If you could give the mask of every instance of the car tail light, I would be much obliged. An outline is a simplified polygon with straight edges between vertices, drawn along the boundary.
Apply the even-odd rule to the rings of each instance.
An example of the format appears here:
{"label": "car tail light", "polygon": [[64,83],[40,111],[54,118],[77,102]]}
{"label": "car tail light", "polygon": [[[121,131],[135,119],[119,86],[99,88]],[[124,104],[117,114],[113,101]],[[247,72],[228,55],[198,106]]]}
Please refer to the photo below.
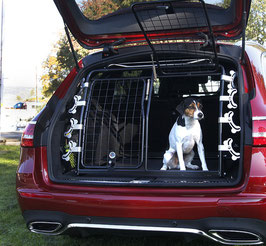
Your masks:
{"label": "car tail light", "polygon": [[30,122],[29,122],[22,135],[21,140],[21,147],[33,147],[34,131],[36,122],[34,121]]}
{"label": "car tail light", "polygon": [[253,134],[253,145],[258,146],[266,146],[266,132],[262,133],[257,133]]}
{"label": "car tail light", "polygon": [[266,117],[253,117],[253,145],[255,146],[262,147],[266,147]]}

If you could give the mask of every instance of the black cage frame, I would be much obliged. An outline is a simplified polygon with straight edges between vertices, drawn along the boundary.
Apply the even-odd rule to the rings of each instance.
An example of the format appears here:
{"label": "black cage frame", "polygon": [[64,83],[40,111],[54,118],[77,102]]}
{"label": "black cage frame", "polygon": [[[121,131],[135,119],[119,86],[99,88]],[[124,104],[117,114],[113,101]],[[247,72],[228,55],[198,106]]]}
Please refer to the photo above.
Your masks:
{"label": "black cage frame", "polygon": [[[164,54],[167,49],[171,51],[179,51],[183,56],[192,57],[204,54],[205,57],[209,57],[209,60],[201,65],[201,71],[204,72],[204,68],[208,70],[212,69],[217,70],[219,65],[217,56],[216,45],[207,9],[204,0],[198,0],[198,3],[193,4],[200,4],[202,11],[197,8],[197,12],[193,7],[187,5],[189,1],[183,0],[178,0],[176,1],[160,1],[136,3],[131,6],[133,12],[137,22],[145,38],[147,43],[151,49],[156,63],[157,64],[158,74],[165,75],[178,74],[175,63],[173,64],[165,62],[167,58]],[[187,28],[194,29],[196,33],[194,37],[187,37],[180,33],[173,36],[174,33]],[[206,26],[208,27],[208,33],[203,33],[201,29]],[[189,69],[197,69],[197,65],[190,64]],[[166,35],[158,35],[158,31],[164,31]]]}

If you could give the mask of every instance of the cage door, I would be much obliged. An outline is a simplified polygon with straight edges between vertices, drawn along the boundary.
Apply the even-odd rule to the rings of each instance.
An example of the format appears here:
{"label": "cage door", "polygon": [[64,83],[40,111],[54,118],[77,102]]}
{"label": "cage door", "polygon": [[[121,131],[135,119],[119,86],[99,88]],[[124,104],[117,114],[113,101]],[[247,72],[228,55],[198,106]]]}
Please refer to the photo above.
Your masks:
{"label": "cage door", "polygon": [[144,99],[146,84],[144,79],[114,79],[97,79],[90,82],[90,91],[86,108],[84,123],[80,168],[82,169],[87,168],[137,168],[141,166],[143,162],[144,136]]}

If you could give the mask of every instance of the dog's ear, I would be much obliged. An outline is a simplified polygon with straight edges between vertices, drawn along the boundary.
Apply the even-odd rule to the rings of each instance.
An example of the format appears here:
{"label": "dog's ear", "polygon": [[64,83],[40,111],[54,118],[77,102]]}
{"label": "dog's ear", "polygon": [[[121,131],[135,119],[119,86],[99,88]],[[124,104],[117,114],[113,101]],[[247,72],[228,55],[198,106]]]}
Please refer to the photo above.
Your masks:
{"label": "dog's ear", "polygon": [[200,104],[199,109],[201,110],[203,108],[202,101],[199,97],[197,100],[197,104],[198,102]]}
{"label": "dog's ear", "polygon": [[200,103],[201,105],[202,103],[202,99],[201,98],[197,98],[196,101]]}
{"label": "dog's ear", "polygon": [[184,111],[184,101],[182,101],[176,108],[176,110],[181,114],[179,115],[183,115]]}

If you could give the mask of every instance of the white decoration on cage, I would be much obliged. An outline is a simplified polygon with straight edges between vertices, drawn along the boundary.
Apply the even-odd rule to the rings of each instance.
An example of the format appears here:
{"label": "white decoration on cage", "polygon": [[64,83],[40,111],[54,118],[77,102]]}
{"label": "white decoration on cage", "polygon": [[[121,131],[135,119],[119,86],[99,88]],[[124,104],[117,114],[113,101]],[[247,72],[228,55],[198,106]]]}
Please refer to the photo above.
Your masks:
{"label": "white decoration on cage", "polygon": [[227,82],[229,82],[227,86],[227,91],[229,95],[227,96],[220,96],[220,101],[227,101],[229,102],[227,106],[230,109],[235,109],[237,108],[237,104],[234,101],[234,96],[237,92],[237,89],[235,88],[234,81],[236,75],[235,71],[231,70],[230,73],[231,76],[226,75],[222,75],[221,78],[221,80],[223,80]]}
{"label": "white decoration on cage", "polygon": [[225,75],[224,73],[221,77],[221,80],[223,80],[227,82],[231,82],[230,83],[233,89],[235,87],[234,85],[234,81],[236,74],[236,72],[232,70],[228,73],[230,73],[230,75]]}
{"label": "white decoration on cage", "polygon": [[69,113],[74,114],[76,113],[76,108],[79,106],[84,106],[86,105],[86,101],[79,101],[81,100],[81,96],[77,95],[75,95],[73,99],[74,99],[74,104],[68,111]]}
{"label": "white decoration on cage", "polygon": [[81,152],[81,147],[77,147],[77,143],[71,140],[70,142],[69,140],[68,146],[69,144],[69,148],[66,153],[62,155],[62,159],[68,161],[70,160],[70,154],[74,152]]}
{"label": "white decoration on cage", "polygon": [[233,120],[234,112],[230,111],[229,112],[224,114],[224,117],[219,117],[218,122],[219,123],[228,123],[231,127],[231,131],[234,135],[237,132],[241,131],[241,127],[234,124]]}
{"label": "white decoration on cage", "polygon": [[237,108],[237,104],[234,101],[234,97],[233,99],[234,95],[238,92],[237,91],[236,89],[232,89],[231,91],[230,89],[230,93],[229,96],[220,96],[220,101],[228,101],[228,103],[227,108],[230,109],[235,109]]}
{"label": "white decoration on cage", "polygon": [[71,118],[70,121],[71,126],[70,126],[69,130],[64,133],[64,135],[65,137],[70,139],[72,136],[73,129],[74,130],[80,130],[84,127],[83,126],[82,124],[78,124],[78,120],[74,118]]}
{"label": "white decoration on cage", "polygon": [[239,153],[235,151],[234,150],[232,146],[233,140],[234,139],[230,138],[226,140],[223,143],[223,145],[219,145],[218,148],[219,151],[229,151],[229,153],[233,156],[231,157],[233,161],[235,161],[240,158],[240,153]]}

